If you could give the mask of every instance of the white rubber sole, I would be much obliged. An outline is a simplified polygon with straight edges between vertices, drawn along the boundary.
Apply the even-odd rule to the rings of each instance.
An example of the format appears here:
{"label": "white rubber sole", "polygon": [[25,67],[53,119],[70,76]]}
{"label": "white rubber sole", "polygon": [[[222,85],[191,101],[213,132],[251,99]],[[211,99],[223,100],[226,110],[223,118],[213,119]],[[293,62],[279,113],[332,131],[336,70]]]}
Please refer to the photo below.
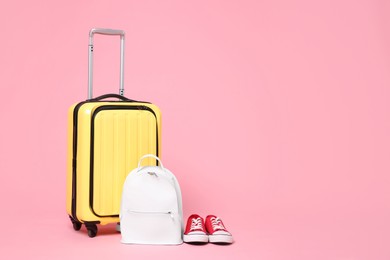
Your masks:
{"label": "white rubber sole", "polygon": [[187,243],[207,243],[209,240],[208,235],[198,235],[192,234],[194,235],[183,235],[183,241]]}
{"label": "white rubber sole", "polygon": [[229,244],[233,243],[233,237],[230,235],[225,235],[219,234],[221,235],[209,235],[209,242],[212,243],[220,243]]}

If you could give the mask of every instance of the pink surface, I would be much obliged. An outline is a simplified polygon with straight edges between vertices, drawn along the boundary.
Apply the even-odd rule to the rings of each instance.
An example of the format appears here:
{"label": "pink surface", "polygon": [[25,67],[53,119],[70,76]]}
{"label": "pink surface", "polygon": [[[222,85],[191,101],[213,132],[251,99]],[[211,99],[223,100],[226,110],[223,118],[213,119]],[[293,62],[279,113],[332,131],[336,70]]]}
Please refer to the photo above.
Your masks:
{"label": "pink surface", "polygon": [[[0,9],[1,36],[0,45],[1,55],[0,70],[2,90],[0,106],[1,124],[0,145],[0,204],[1,208],[0,253],[2,259],[218,259],[390,259],[390,163],[390,113],[390,5],[388,1],[144,1],[15,1],[4,2]],[[84,231],[74,232],[65,212],[65,188],[67,110],[70,105],[86,98],[87,82],[87,54],[88,32],[91,27],[120,28],[127,32],[125,75],[126,95],[131,98],[150,101],[160,106],[163,113],[163,162],[178,176],[183,192],[185,216],[192,213],[220,215],[237,242],[230,246],[195,246],[185,245],[174,247],[128,246],[120,244],[120,237],[111,226],[101,227],[97,238],[89,239]],[[96,94],[117,91],[118,75],[117,52],[105,50],[117,47],[117,39],[96,38]]]}

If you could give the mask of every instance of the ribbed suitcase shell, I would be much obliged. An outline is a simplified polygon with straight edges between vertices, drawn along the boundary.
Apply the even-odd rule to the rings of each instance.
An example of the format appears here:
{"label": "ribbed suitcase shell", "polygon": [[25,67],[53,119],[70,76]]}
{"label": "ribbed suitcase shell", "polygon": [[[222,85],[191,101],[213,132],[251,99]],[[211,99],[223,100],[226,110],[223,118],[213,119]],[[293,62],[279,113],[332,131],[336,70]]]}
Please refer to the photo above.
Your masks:
{"label": "ribbed suitcase shell", "polygon": [[[120,203],[123,184],[128,173],[137,166],[138,159],[145,154],[154,154],[161,157],[161,113],[157,106],[148,103],[116,101],[108,102],[100,101],[98,102],[82,102],[74,105],[70,108],[68,118],[67,194],[67,212],[74,222],[88,224],[104,224],[119,222]],[[156,165],[156,161],[150,160],[147,165]]]}

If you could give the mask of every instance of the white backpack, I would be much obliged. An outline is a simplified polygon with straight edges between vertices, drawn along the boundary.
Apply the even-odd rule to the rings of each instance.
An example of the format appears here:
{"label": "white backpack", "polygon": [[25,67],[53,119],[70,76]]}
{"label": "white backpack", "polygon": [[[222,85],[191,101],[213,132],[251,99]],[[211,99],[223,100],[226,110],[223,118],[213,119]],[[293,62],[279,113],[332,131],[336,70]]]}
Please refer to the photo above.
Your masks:
{"label": "white backpack", "polygon": [[[181,191],[178,182],[176,178],[168,169],[164,168],[159,158],[153,155],[149,154],[140,158],[137,168],[131,171],[126,178],[123,188],[122,198],[120,212],[120,227],[122,238],[121,243],[142,244],[176,245],[182,243],[183,226],[182,203]],[[159,161],[159,166],[147,166],[141,167],[141,161],[149,156]]]}

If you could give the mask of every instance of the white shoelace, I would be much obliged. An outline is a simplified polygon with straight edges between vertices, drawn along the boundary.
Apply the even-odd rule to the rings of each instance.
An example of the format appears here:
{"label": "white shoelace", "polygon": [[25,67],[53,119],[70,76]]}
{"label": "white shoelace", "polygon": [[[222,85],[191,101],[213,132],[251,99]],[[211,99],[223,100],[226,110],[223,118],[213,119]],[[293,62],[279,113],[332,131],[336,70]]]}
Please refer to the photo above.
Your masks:
{"label": "white shoelace", "polygon": [[210,219],[211,221],[212,226],[215,231],[220,230],[226,230],[223,224],[219,218],[217,218],[219,217],[215,218],[214,217]]}
{"label": "white shoelace", "polygon": [[203,231],[202,225],[202,221],[201,218],[197,218],[195,219],[196,218],[192,219],[192,221],[190,231],[198,230],[202,230]]}

